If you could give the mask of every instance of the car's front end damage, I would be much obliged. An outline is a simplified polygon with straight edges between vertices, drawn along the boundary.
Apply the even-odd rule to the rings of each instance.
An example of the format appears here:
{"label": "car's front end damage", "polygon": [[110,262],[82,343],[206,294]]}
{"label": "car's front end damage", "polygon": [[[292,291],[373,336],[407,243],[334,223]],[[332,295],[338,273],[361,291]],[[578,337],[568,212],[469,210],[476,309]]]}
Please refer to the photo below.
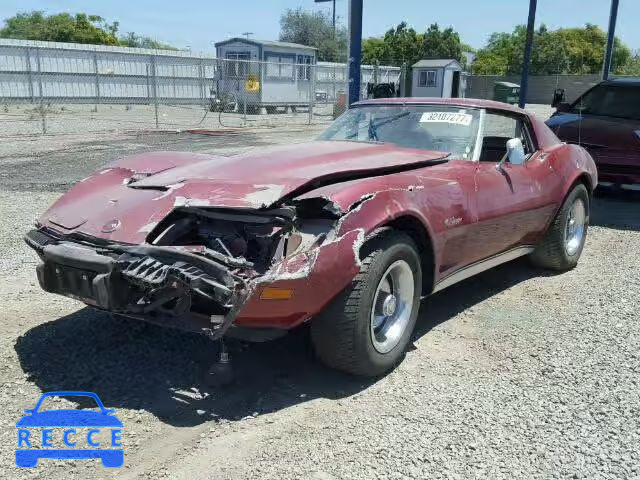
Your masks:
{"label": "car's front end damage", "polygon": [[[354,279],[359,270],[359,251],[367,233],[390,214],[390,208],[404,205],[408,199],[383,200],[363,216],[360,212],[378,192],[388,191],[389,173],[446,162],[446,155],[382,145],[347,142],[316,142],[303,148],[294,146],[229,158],[172,152],[158,152],[127,157],[79,182],[44,213],[25,240],[43,260],[37,268],[39,282],[45,291],[67,296],[112,313],[206,334],[213,338],[234,334],[256,340],[266,340],[298,325],[317,314]],[[260,168],[261,184],[244,180]],[[409,186],[393,192],[413,195]],[[334,190],[323,194],[324,187]]]}
{"label": "car's front end damage", "polygon": [[[37,252],[43,262],[36,268],[40,285],[46,291],[71,297],[100,309],[164,325],[206,334],[212,338],[221,337],[235,323],[256,328],[287,328],[302,322],[321,305],[321,300],[310,301],[315,288],[316,299],[337,293],[332,286],[349,280],[354,274],[354,244],[361,235],[357,232],[337,238],[341,215],[327,200],[313,199],[275,209],[247,210],[201,207],[176,207],[152,229],[144,243],[137,245],[111,241],[78,233],[65,234],[44,226],[31,231],[25,237],[26,243]],[[342,272],[329,279],[325,274],[338,266],[342,262]],[[285,299],[287,313],[278,319],[283,312],[278,306]],[[309,284],[309,278],[315,270],[314,281]]]}

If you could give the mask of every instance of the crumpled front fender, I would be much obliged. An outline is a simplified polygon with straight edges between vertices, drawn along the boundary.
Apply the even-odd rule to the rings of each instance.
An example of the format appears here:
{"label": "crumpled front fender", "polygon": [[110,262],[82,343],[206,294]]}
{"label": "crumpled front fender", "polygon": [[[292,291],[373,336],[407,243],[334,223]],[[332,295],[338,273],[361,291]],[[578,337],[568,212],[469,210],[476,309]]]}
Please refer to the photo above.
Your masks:
{"label": "crumpled front fender", "polygon": [[[239,312],[235,325],[245,327],[292,328],[321,312],[328,303],[350,284],[360,269],[359,251],[365,237],[363,229],[354,229],[337,238],[328,240],[320,246],[295,255],[274,266],[269,272],[250,283],[249,288],[253,290],[248,300]],[[290,289],[294,292],[292,298],[287,300],[264,300],[259,297],[266,286],[274,288]]]}

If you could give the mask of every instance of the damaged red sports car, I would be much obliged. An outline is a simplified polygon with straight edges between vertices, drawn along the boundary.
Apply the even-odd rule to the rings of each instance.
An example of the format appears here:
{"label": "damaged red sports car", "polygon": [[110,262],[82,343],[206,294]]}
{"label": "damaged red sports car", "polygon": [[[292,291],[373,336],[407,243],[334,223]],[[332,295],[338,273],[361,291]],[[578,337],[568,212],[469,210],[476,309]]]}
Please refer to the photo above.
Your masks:
{"label": "damaged red sports car", "polygon": [[43,290],[67,296],[112,313],[202,333],[215,339],[226,335],[265,340],[309,321],[312,341],[318,357],[328,365],[357,375],[378,375],[392,368],[404,354],[415,324],[421,298],[496,265],[527,254],[536,265],[561,270],[573,268],[579,260],[586,237],[592,191],[598,180],[594,161],[582,147],[561,143],[544,123],[531,114],[506,104],[470,99],[405,99],[362,101],[338,118],[315,142],[265,149],[229,157],[173,152],[144,153],[121,159],[76,184],[41,217],[25,240],[42,258],[36,272]]}

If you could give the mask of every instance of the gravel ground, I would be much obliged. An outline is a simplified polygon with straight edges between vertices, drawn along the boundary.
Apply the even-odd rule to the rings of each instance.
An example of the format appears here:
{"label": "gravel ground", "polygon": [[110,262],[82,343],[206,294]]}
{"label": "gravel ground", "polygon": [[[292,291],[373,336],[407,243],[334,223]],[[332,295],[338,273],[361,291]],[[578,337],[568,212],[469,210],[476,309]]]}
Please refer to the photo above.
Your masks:
{"label": "gravel ground", "polygon": [[[36,216],[73,181],[119,154],[141,150],[185,148],[230,153],[253,146],[301,140],[315,132],[274,130],[267,133],[247,132],[234,136],[200,138],[182,135],[127,136],[74,139],[53,149],[45,143],[0,146],[0,296],[3,300],[0,318],[4,334],[0,339],[0,441],[5,447],[0,455],[0,478],[94,478],[337,479],[406,478],[481,479],[640,479],[640,335],[637,328],[640,291],[640,195],[606,194],[595,199],[587,242],[579,267],[559,276],[532,269],[523,261],[512,262],[439,293],[423,302],[413,347],[397,370],[373,382],[356,379],[325,369],[313,360],[304,330],[265,345],[230,344],[238,381],[228,389],[204,389],[198,380],[215,352],[201,337],[132,322],[113,320],[74,301],[40,292],[34,275],[35,257],[19,238]],[[43,461],[36,469],[20,470],[14,466],[15,422],[45,390],[82,389],[96,392],[124,423],[125,466],[117,471],[103,469],[97,461]]]}

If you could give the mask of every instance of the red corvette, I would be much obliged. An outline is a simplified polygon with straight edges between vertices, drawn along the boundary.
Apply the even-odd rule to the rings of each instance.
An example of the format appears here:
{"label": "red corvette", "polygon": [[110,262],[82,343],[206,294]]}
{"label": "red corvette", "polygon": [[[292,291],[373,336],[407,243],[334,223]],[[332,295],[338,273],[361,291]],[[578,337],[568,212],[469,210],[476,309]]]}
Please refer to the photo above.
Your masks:
{"label": "red corvette", "polygon": [[317,141],[228,157],[172,152],[145,153],[121,159],[75,185],[44,214],[25,240],[43,259],[36,272],[43,290],[75,298],[99,309],[168,326],[197,331],[218,339],[224,335],[267,339],[310,320],[312,341],[319,358],[332,367],[363,375],[377,375],[391,369],[402,356],[413,332],[421,298],[501,263],[527,254],[535,264],[559,270],[574,268],[581,254],[587,232],[591,194],[598,180],[593,160],[581,146],[562,144],[541,119],[507,104],[469,99],[422,99],[408,98],[360,102],[336,120]]}

